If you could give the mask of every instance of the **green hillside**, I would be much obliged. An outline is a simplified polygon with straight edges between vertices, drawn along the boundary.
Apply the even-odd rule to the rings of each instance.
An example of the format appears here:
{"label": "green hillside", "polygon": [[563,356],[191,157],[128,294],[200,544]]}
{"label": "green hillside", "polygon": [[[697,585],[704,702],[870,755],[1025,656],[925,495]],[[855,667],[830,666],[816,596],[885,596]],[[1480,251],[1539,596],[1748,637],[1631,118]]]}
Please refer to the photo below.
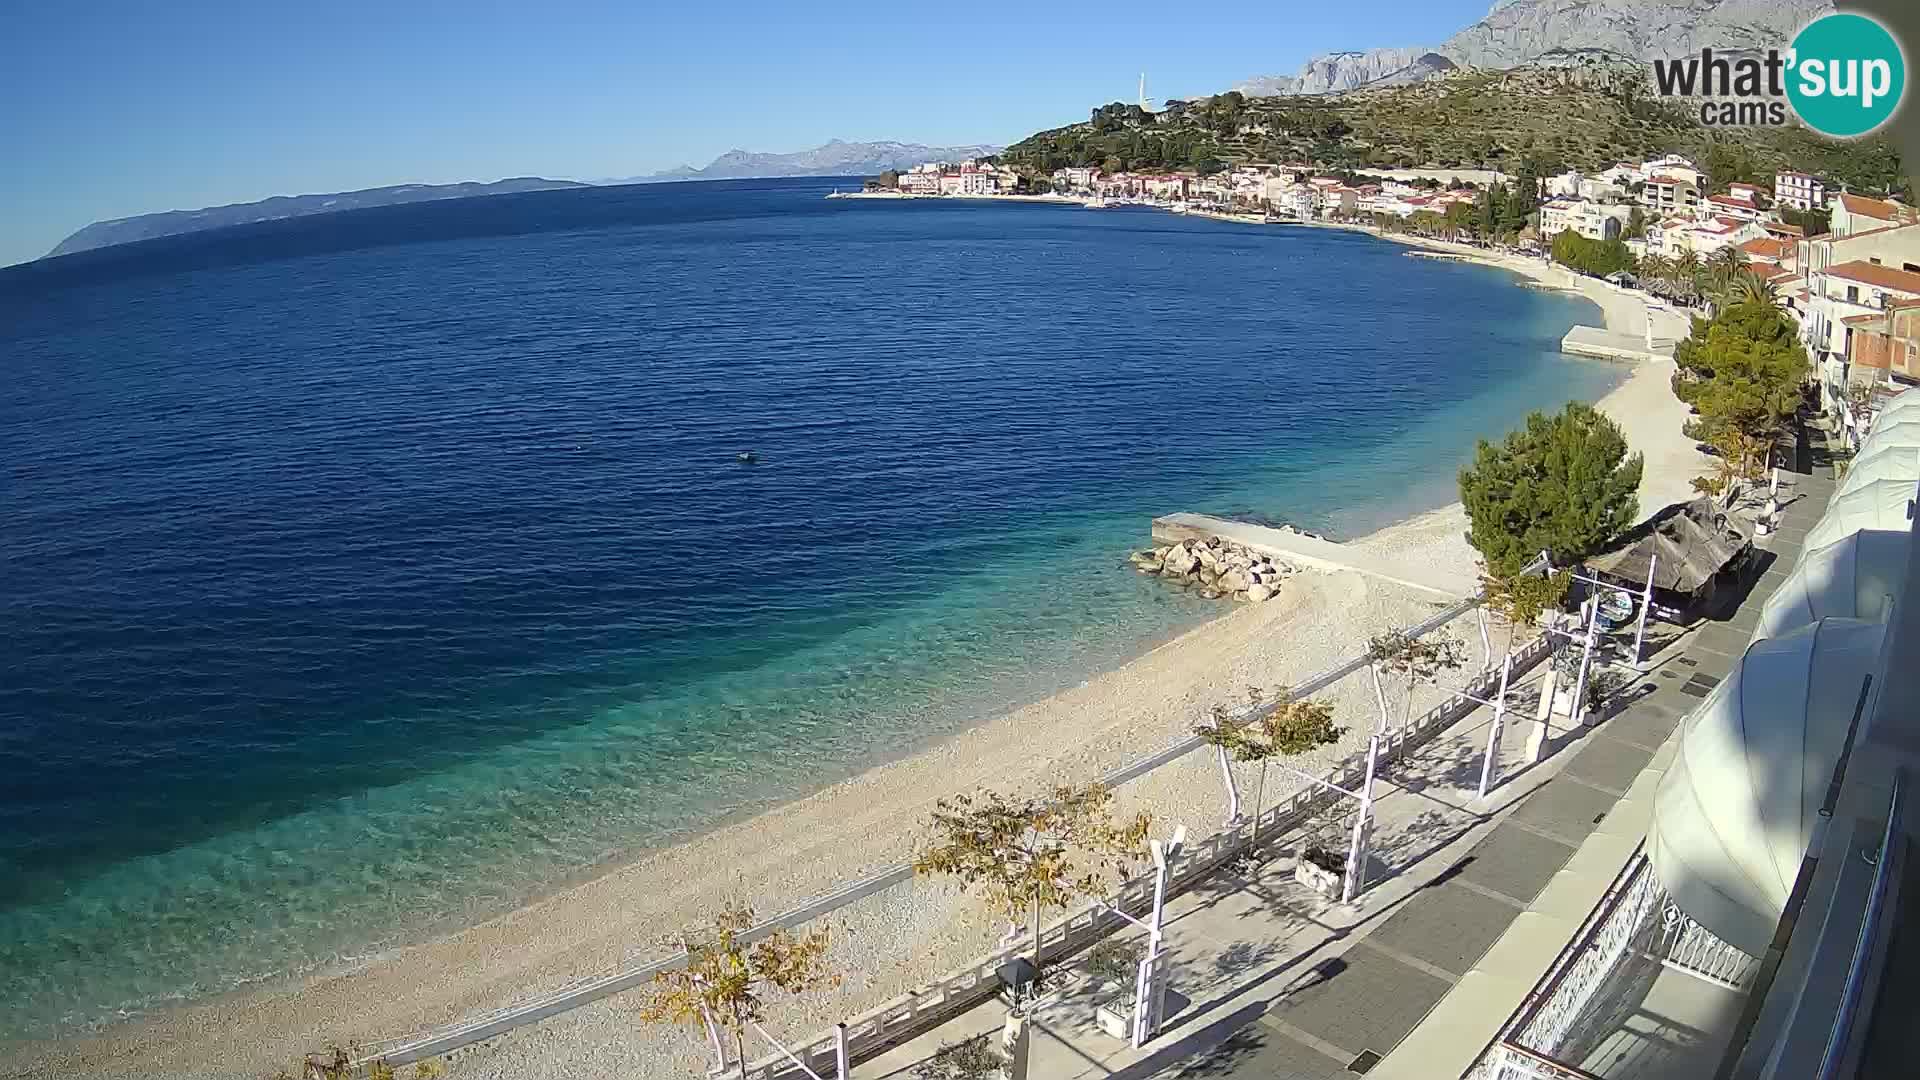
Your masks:
{"label": "green hillside", "polygon": [[1904,188],[1897,151],[1881,137],[1843,143],[1823,139],[1798,126],[1717,130],[1699,125],[1694,108],[1646,95],[1638,69],[1571,68],[1459,73],[1410,85],[1322,97],[1245,98],[1236,92],[1188,102],[1170,102],[1159,114],[1116,103],[1096,110],[1089,121],[1037,133],[1006,149],[1001,159],[1035,176],[1069,165],[1092,165],[1114,170],[1190,167],[1206,170],[1241,162],[1309,162],[1333,169],[1432,168],[1510,168],[1531,157],[1545,174],[1571,168],[1595,171],[1615,162],[1679,152],[1705,165],[1718,185],[1737,179],[1771,178],[1777,167],[1797,167],[1865,192]]}

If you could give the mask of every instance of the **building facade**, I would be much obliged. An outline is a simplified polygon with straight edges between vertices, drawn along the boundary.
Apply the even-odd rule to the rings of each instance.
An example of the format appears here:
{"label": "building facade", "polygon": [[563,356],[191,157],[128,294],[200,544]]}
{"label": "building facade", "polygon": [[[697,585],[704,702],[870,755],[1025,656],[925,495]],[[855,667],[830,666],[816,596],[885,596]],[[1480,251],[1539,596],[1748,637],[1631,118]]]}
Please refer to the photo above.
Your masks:
{"label": "building facade", "polygon": [[1823,181],[1809,174],[1793,171],[1781,171],[1776,174],[1774,186],[1774,198],[1777,203],[1801,210],[1817,209],[1825,207],[1827,203],[1826,187]]}
{"label": "building facade", "polygon": [[1696,181],[1685,176],[1662,173],[1650,177],[1643,185],[1639,198],[1641,203],[1654,212],[1661,215],[1690,214],[1700,205],[1700,196]]}
{"label": "building facade", "polygon": [[1550,200],[1540,206],[1540,235],[1548,239],[1570,230],[1586,238],[1597,240],[1619,239],[1623,236],[1633,211],[1632,206],[1599,203],[1582,200],[1561,198]]}

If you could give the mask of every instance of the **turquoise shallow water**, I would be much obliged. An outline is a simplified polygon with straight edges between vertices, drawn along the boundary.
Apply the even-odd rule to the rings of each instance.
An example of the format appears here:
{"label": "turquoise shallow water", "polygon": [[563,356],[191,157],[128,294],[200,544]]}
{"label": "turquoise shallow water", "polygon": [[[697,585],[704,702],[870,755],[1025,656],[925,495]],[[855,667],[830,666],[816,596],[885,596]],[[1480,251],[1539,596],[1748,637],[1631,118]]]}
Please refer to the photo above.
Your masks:
{"label": "turquoise shallow water", "polygon": [[1500,271],[1419,261],[1367,236],[1063,208],[826,202],[821,183],[789,181],[555,192],[339,215],[92,253],[0,275],[0,444],[17,498],[0,505],[0,618],[16,630],[0,699],[0,829],[0,1025],[22,1035],[308,968],[505,909],[595,865],[805,791],[1109,666],[1220,610],[1141,580],[1120,566],[1153,515],[1181,509],[1258,515],[1347,536],[1453,500],[1453,474],[1479,435],[1498,435],[1527,409],[1600,396],[1625,371],[1558,355],[1560,335],[1596,314],[1586,302],[1517,288]]}

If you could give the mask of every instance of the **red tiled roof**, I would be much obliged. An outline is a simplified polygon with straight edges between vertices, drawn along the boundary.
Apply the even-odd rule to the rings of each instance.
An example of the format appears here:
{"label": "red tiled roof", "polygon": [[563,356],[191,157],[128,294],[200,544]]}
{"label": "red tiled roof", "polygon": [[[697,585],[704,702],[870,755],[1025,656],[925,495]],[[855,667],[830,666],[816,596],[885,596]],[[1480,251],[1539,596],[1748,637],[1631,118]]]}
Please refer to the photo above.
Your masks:
{"label": "red tiled roof", "polygon": [[1765,237],[1750,240],[1740,244],[1738,248],[1750,256],[1764,258],[1781,258],[1790,253],[1793,246],[1786,241]]}
{"label": "red tiled roof", "polygon": [[1853,260],[1828,267],[1824,272],[1830,276],[1871,285],[1884,289],[1895,290],[1920,295],[1920,274],[1875,264],[1864,260]]}
{"label": "red tiled roof", "polygon": [[1871,198],[1842,192],[1838,197],[1844,210],[1848,213],[1890,222],[1912,222],[1920,219],[1920,213],[1913,208],[1889,201]]}
{"label": "red tiled roof", "polygon": [[1867,324],[1885,318],[1881,313],[1870,313],[1861,315],[1844,318],[1843,323],[1848,326],[1863,326]]}

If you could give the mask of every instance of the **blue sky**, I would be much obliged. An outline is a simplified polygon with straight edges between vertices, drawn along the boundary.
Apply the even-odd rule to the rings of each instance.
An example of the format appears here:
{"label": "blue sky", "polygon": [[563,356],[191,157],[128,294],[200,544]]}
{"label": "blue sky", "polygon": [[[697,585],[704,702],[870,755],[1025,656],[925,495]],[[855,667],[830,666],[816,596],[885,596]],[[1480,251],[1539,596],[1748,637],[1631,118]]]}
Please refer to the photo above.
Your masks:
{"label": "blue sky", "polygon": [[949,144],[1012,141],[1036,129],[1084,118],[1091,106],[1131,96],[1143,68],[1154,98],[1219,91],[1252,74],[1293,71],[1309,55],[1334,49],[1436,43],[1484,14],[1488,0],[1374,0],[1363,7],[1284,0],[1262,5],[1135,3],[943,4],[698,2],[520,3],[343,0],[330,4],[185,0],[115,4],[71,0],[6,0],[0,7],[0,265],[34,258],[89,221],[148,212],[396,183],[490,180],[515,174],[594,179],[641,174],[682,163],[702,164],[732,147],[784,153],[836,138]]}

